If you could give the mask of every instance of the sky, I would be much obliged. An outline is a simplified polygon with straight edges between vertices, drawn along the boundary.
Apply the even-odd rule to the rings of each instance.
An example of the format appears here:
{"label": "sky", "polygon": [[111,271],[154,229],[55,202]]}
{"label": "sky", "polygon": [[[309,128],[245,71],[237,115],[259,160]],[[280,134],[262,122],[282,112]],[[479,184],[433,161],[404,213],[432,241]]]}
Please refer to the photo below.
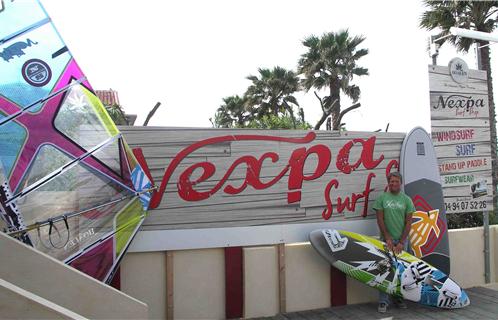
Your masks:
{"label": "sky", "polygon": [[[369,49],[369,54],[359,61],[359,65],[368,68],[370,74],[353,80],[361,89],[361,108],[351,112],[343,119],[348,130],[365,131],[384,129],[390,123],[389,131],[406,132],[418,125],[430,130],[429,88],[427,65],[432,62],[427,52],[427,38],[432,34],[417,27],[424,8],[420,0],[399,1],[393,0],[330,0],[326,1],[256,0],[247,1],[211,0],[156,1],[92,0],[81,1],[55,0],[41,0],[72,53],[95,89],[116,89],[126,113],[139,115],[136,124],[142,124],[149,111],[159,100],[162,104],[149,125],[183,127],[211,127],[210,121],[224,97],[237,94],[242,95],[250,84],[246,77],[251,74],[256,75],[259,67],[270,68],[277,66],[295,70],[300,56],[306,51],[301,42],[305,37],[348,28],[351,35],[362,35],[367,38],[360,47]],[[314,125],[321,115],[320,104],[311,91],[296,95],[308,121]],[[451,58],[458,56],[466,60],[470,68],[476,68],[475,52],[463,55],[447,44],[440,49],[438,64],[446,66]],[[498,70],[498,55],[492,46],[492,68]],[[350,106],[350,101],[344,100],[343,108]]]}

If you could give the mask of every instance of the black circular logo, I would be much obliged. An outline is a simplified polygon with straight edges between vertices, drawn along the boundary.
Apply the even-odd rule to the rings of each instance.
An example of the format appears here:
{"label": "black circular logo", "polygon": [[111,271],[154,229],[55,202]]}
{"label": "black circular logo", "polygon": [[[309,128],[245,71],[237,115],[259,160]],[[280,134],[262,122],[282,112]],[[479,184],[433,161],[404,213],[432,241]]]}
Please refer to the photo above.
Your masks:
{"label": "black circular logo", "polygon": [[47,63],[41,60],[37,59],[30,59],[23,64],[22,71],[22,75],[25,81],[31,85],[37,87],[41,87],[45,85],[50,82],[52,75],[51,70]]}

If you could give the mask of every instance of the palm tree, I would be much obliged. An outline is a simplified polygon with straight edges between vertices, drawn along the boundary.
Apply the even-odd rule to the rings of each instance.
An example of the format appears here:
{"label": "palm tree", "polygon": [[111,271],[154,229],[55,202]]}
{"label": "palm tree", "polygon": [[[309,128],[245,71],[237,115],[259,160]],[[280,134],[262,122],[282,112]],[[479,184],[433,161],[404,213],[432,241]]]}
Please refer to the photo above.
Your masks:
{"label": "palm tree", "polygon": [[295,72],[291,70],[287,70],[281,67],[277,66],[272,69],[258,68],[259,76],[250,75],[246,78],[252,81],[245,94],[247,100],[246,104],[256,118],[260,119],[264,116],[268,115],[272,115],[276,116],[288,114],[291,118],[293,123],[293,127],[296,128],[296,122],[294,114],[294,107],[299,107],[297,100],[293,94],[300,90],[299,79]]}
{"label": "palm tree", "polygon": [[[450,27],[456,27],[491,33],[496,28],[498,7],[498,1],[434,1],[424,0],[427,10],[421,15],[420,26],[428,30],[439,28],[441,31],[437,38],[450,35]],[[493,189],[495,194],[498,179],[496,165],[497,149],[496,140],[497,142],[496,123],[490,57],[490,48],[487,41],[480,40],[476,40],[469,38],[452,36],[441,40],[442,44],[446,39],[460,51],[464,52],[468,52],[472,44],[476,43],[477,46],[482,47],[480,50],[480,56],[482,64],[482,69],[486,71],[487,75],[487,82],[489,98],[489,104],[491,143],[491,150],[493,174]]]}
{"label": "palm tree", "polygon": [[[332,124],[333,130],[340,130],[342,117],[348,112],[359,107],[360,87],[351,83],[354,76],[359,76],[368,75],[368,69],[357,66],[357,60],[368,54],[368,50],[356,48],[366,39],[362,36],[350,36],[348,30],[342,30],[338,32],[331,32],[323,34],[320,38],[316,36],[312,35],[306,38],[302,43],[307,49],[307,52],[302,55],[298,64],[298,73],[303,76],[302,85],[307,92],[314,87],[314,94],[320,102],[322,110],[322,116],[315,126],[314,130],[319,130],[321,126],[328,116],[332,115]],[[341,111],[341,92],[353,100],[353,105],[346,109]],[[320,97],[317,91],[328,88],[328,95]]]}
{"label": "palm tree", "polygon": [[246,99],[237,95],[229,96],[230,97],[223,98],[223,103],[218,109],[215,115],[215,127],[221,128],[225,128],[244,127],[246,122],[250,120],[250,115],[246,108]]}

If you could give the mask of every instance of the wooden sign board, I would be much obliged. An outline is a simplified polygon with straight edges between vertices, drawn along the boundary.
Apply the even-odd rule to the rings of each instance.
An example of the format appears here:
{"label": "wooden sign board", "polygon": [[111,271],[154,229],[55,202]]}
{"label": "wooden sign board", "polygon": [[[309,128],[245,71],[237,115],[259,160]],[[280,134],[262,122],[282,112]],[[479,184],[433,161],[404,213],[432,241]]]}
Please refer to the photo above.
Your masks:
{"label": "wooden sign board", "polygon": [[489,104],[487,95],[477,94],[431,92],[430,96],[431,114],[431,119],[437,120],[444,119],[474,119],[478,118],[487,119],[489,118]]}
{"label": "wooden sign board", "polygon": [[378,234],[374,212],[371,208],[374,200],[387,187],[386,176],[391,170],[397,172],[401,146],[405,133],[389,133],[282,130],[187,129],[151,127],[121,127],[124,137],[132,148],[141,148],[155,184],[161,188],[151,201],[155,208],[151,209],[138,238],[148,239],[137,242],[149,244],[139,250],[200,248],[218,246],[264,244],[306,241],[309,231],[321,227],[338,227],[374,235]]}
{"label": "wooden sign board", "polygon": [[461,83],[455,82],[450,75],[448,67],[434,66],[429,66],[430,98],[432,137],[438,160],[441,175],[447,213],[474,212],[493,209],[492,194],[490,132],[489,121],[489,111],[486,76],[486,71],[470,70],[468,80]]}

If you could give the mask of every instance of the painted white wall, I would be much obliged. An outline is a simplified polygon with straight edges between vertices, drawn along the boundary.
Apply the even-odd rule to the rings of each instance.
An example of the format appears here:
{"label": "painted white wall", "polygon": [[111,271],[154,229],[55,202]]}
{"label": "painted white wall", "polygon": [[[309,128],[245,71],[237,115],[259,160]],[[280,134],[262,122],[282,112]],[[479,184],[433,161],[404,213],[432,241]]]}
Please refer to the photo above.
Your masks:
{"label": "painted white wall", "polygon": [[320,257],[317,252],[313,249],[309,243],[299,243],[285,246],[285,266],[286,288],[286,300],[287,312],[330,307],[331,298],[330,289],[330,264]]}
{"label": "painted white wall", "polygon": [[125,255],[120,267],[121,277],[121,290],[125,293],[146,303],[149,307],[149,319],[166,319],[166,295],[167,291],[166,280],[166,254],[163,252],[148,252],[146,253],[135,253]]}
{"label": "painted white wall", "polygon": [[495,225],[490,227],[490,259],[491,265],[490,269],[491,273],[491,282],[498,282],[498,225]]}
{"label": "painted white wall", "polygon": [[[174,289],[175,317],[180,319],[193,318],[223,318],[225,314],[224,269],[224,249],[206,249],[198,250],[174,251]],[[298,243],[285,246],[287,312],[330,307],[330,265],[316,253],[309,243]],[[276,246],[244,247],[244,316],[248,318],[270,316],[277,314],[279,310],[278,282],[278,259]],[[449,230],[452,278],[464,288],[484,285],[483,228]],[[123,262],[122,287],[131,293],[140,292],[130,288],[144,282],[143,291],[135,296],[151,303],[162,303],[161,307],[152,306],[150,311],[161,309],[166,304],[165,291],[160,289],[161,285],[166,285],[166,281],[157,280],[160,284],[151,285],[151,279],[165,279],[160,273],[164,273],[164,253],[155,253],[151,256],[141,253],[129,253]],[[352,304],[378,301],[377,291],[353,279],[347,278],[347,303]],[[498,226],[493,226],[490,233],[492,281],[498,281]],[[156,301],[146,297],[156,296]],[[145,272],[151,278],[145,279]],[[147,292],[147,288],[151,288],[152,292]]]}
{"label": "painted white wall", "polygon": [[264,247],[256,247],[244,248],[244,314],[245,318],[272,316],[279,313],[279,288],[278,265],[278,251],[276,246],[266,246]]}
{"label": "painted white wall", "polygon": [[195,250],[175,251],[173,254],[173,260],[174,278],[173,282],[174,304],[174,319],[221,319],[225,318],[225,268],[224,249],[207,249],[205,250]]}
{"label": "painted white wall", "polygon": [[477,228],[473,228],[453,230],[449,230],[450,255],[451,259],[451,266],[450,277],[458,283],[461,287],[466,288],[481,285],[485,283],[484,272],[484,243],[483,230],[482,226]]}

